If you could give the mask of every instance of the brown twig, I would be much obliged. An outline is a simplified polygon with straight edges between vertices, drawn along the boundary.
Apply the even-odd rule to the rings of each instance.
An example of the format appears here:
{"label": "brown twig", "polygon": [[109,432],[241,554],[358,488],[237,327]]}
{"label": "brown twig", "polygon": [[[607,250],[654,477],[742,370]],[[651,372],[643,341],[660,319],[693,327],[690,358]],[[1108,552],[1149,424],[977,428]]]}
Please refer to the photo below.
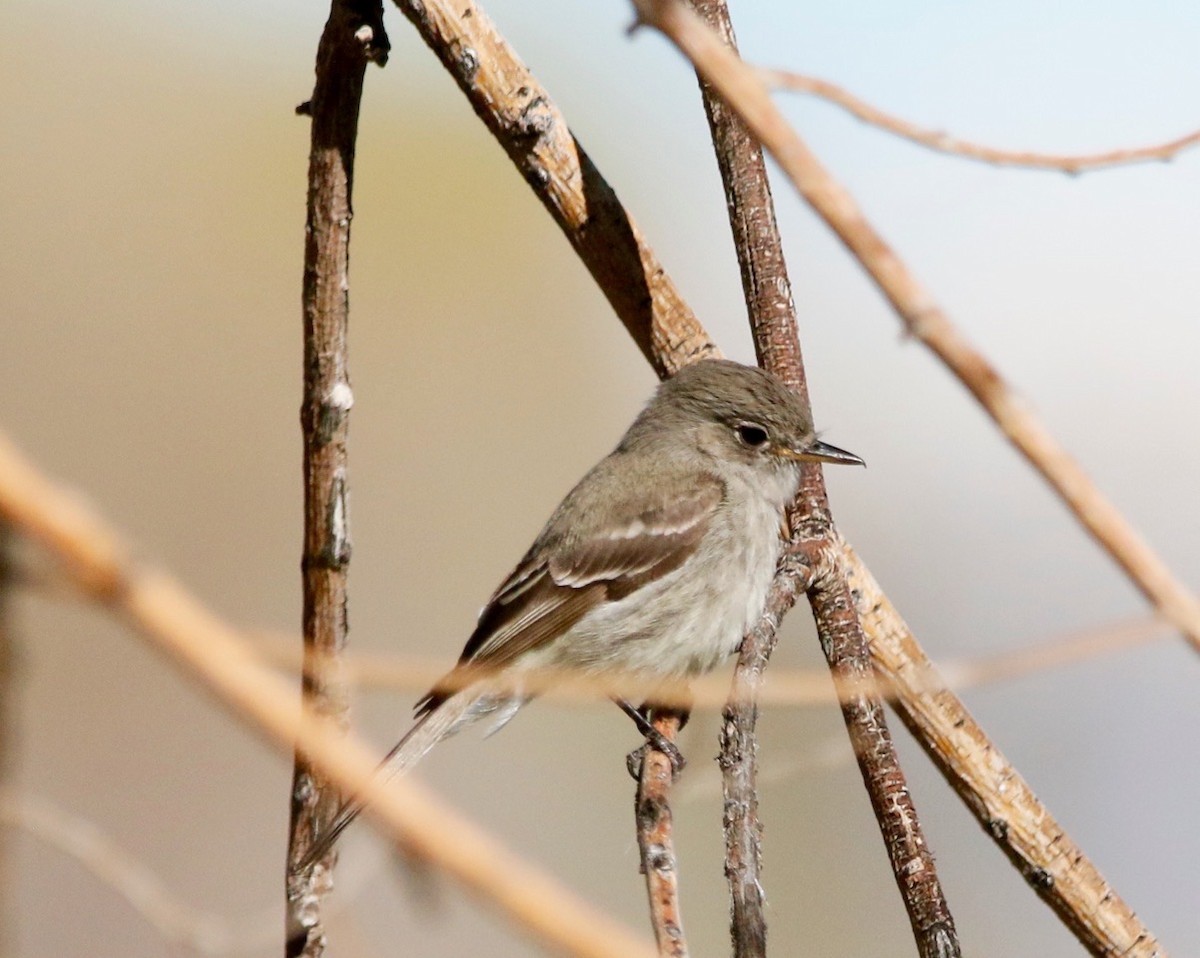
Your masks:
{"label": "brown twig", "polygon": [[[214,955],[226,953],[233,943],[229,931],[216,916],[198,911],[188,903],[170,894],[159,877],[100,831],[93,823],[74,817],[44,800],[32,800],[3,791],[0,795],[0,822],[9,827],[19,827],[73,858],[129,904],[166,942],[180,951]],[[271,942],[277,941],[277,925],[273,924]]]}
{"label": "brown twig", "polygon": [[[979,658],[942,660],[936,689],[961,690],[1014,679],[1086,661],[1164,639],[1176,630],[1154,615],[1144,615],[1067,632],[1025,646]],[[664,705],[707,710],[750,699],[731,694],[725,678],[717,672],[675,684],[648,681],[643,674],[614,671],[600,676],[565,668],[547,667],[521,673],[520,688],[556,704],[583,706],[596,702],[609,706],[614,696],[630,701],[652,696]],[[340,655],[340,666],[348,683],[356,688],[424,693],[440,681],[453,691],[487,674],[505,691],[516,691],[496,669],[456,670],[453,677],[447,676],[445,659],[388,653],[366,654]],[[762,707],[799,707],[834,704],[840,700],[830,686],[827,670],[774,667],[770,685],[755,690],[753,700]],[[33,566],[21,559],[9,566],[7,576],[14,589],[34,591],[42,598],[85,601],[69,579],[51,567]],[[247,630],[258,654],[272,665],[302,675],[304,666],[302,640],[286,631]],[[891,699],[897,694],[889,679],[877,676],[866,686],[876,694]]]}
{"label": "brown twig", "polygon": [[[304,325],[304,393],[301,412],[304,450],[304,524],[302,566],[304,652],[303,692],[306,703],[316,712],[343,726],[347,723],[348,691],[338,660],[347,638],[347,570],[350,554],[347,506],[347,429],[352,397],[347,368],[348,282],[353,171],[359,111],[367,62],[385,64],[390,45],[382,22],[382,0],[333,0],[317,53],[313,98],[300,109],[312,117],[302,298]],[[331,885],[333,855],[327,856],[323,868],[302,870],[298,867],[315,837],[334,814],[340,799],[336,791],[314,774],[303,754],[296,752],[291,792],[286,891],[286,954],[320,958],[325,946],[320,903]]]}
{"label": "brown twig", "polygon": [[[889,733],[880,696],[861,687],[873,677],[870,656],[842,574],[825,560],[835,533],[820,466],[809,465],[791,519],[798,534],[790,547],[809,560],[803,572],[788,572],[803,578],[823,648],[842,698],[842,713],[922,957],[959,955],[954,925]],[[810,405],[791,290],[761,149],[742,119],[702,77],[702,91],[722,177],[750,320],[760,364],[781,378]],[[735,956],[765,956],[766,926],[762,910],[760,826],[756,818],[754,725],[756,714],[752,706],[732,702],[725,712],[722,734],[726,810],[726,869],[733,901],[731,928]],[[774,646],[778,632],[752,629],[742,641],[734,690],[753,690]],[[691,0],[691,4],[728,49],[737,50],[726,0]],[[789,609],[797,591],[782,584],[773,590],[775,622]]]}
{"label": "brown twig", "polygon": [[837,106],[864,122],[934,151],[999,166],[1009,166],[1058,171],[1073,175],[1106,168],[1152,162],[1169,162],[1182,152],[1200,144],[1200,130],[1166,142],[1144,147],[1119,149],[1093,154],[1059,155],[1030,151],[1015,151],[995,148],[954,137],[942,131],[924,128],[880,110],[841,87],[826,80],[781,69],[758,68],[756,72],[763,84],[769,87],[813,95]]}
{"label": "brown twig", "polygon": [[[614,671],[601,675],[554,667],[523,670],[518,679],[493,668],[462,669],[447,677],[444,660],[386,654],[358,655],[342,657],[348,683],[361,688],[423,692],[439,681],[447,691],[453,691],[489,676],[501,691],[523,691],[559,705],[580,706],[603,703],[607,709],[614,696],[629,701],[651,697],[660,704],[682,708],[709,709],[750,702],[769,707],[795,707],[837,704],[840,698],[830,687],[828,670],[774,667],[769,685],[755,691],[754,695],[731,694],[726,678],[718,673],[672,683],[649,681],[644,674]],[[941,677],[924,691],[961,690],[1073,664],[1163,638],[1174,630],[1160,619],[1144,616],[1131,620],[1069,633],[1023,648],[978,659],[951,660],[940,663]],[[256,649],[271,665],[299,672],[303,661],[291,637],[253,634]],[[898,694],[887,676],[875,676],[855,690],[891,699]],[[804,591],[808,566],[798,565],[787,577],[802,576],[797,589]]]}
{"label": "brown twig", "polygon": [[565,889],[541,869],[523,860],[478,826],[452,810],[445,801],[409,777],[383,782],[376,777],[377,757],[366,745],[299,701],[291,684],[275,674],[255,656],[250,642],[210,612],[166,574],[130,564],[114,532],[75,497],[50,483],[0,434],[0,518],[54,553],[79,589],[126,620],[138,633],[254,730],[284,750],[301,750],[314,770],[345,793],[363,798],[373,819],[394,843],[445,871],[482,900],[500,909],[533,937],[568,954],[598,958],[647,958],[654,953],[642,940]]}
{"label": "brown twig", "polygon": [[762,873],[761,826],[758,816],[758,787],[756,721],[765,668],[776,643],[782,618],[808,586],[807,568],[786,556],[784,561],[790,568],[777,574],[761,621],[743,640],[721,726],[719,762],[722,774],[723,822],[725,841],[725,872],[731,894],[731,936],[735,958],[755,958],[766,954],[766,927]]}
{"label": "brown twig", "polygon": [[[641,751],[641,765],[635,802],[635,819],[641,866],[646,882],[651,919],[660,958],[687,958],[688,950],[683,928],[679,897],[678,866],[672,835],[672,817],[669,800],[675,773],[669,757],[648,744]],[[680,715],[668,709],[656,709],[652,717],[653,726],[670,741],[674,741],[680,728]]]}
{"label": "brown twig", "polygon": [[961,954],[958,937],[894,747],[879,696],[852,692],[873,675],[870,654],[844,569],[837,560],[836,532],[830,527],[821,538],[805,541],[805,535],[794,536],[791,544],[807,556],[818,576],[808,594],[821,643],[843,702],[841,707],[871,803],[885,840],[894,877],[902,895],[920,955],[924,958],[950,958]]}
{"label": "brown twig", "polygon": [[[279,939],[278,907],[266,907],[256,914],[234,921],[218,913],[198,910],[186,896],[173,888],[146,862],[138,859],[93,821],[73,815],[42,797],[0,790],[0,825],[22,830],[25,834],[77,861],[111,892],[123,898],[136,914],[172,948],[172,953],[205,955],[214,958],[234,958],[274,949]],[[360,868],[351,882],[341,877],[338,898],[325,906],[326,919],[351,907],[368,882],[373,882],[370,871]]]}
{"label": "brown twig", "polygon": [[897,312],[909,333],[927,345],[971,392],[1014,445],[1055,490],[1094,539],[1113,557],[1143,594],[1200,652],[1200,602],[1177,578],[1020,399],[987,359],[971,345],[866,219],[850,194],[835,180],[779,112],[756,72],[726,48],[704,22],[677,0],[633,0],[641,18],[667,34],[730,104],[734,105],[765,148],[774,156],[800,193],[852,253]]}
{"label": "brown twig", "polygon": [[[1025,646],[979,658],[941,660],[936,688],[958,691],[1061,668],[1161,640],[1176,633],[1172,626],[1156,616],[1145,614],[1092,627],[1072,630]],[[717,672],[675,684],[648,681],[643,674],[614,672],[598,675],[565,668],[547,667],[521,673],[520,688],[556,704],[584,706],[594,702],[609,705],[614,696],[630,701],[653,696],[664,705],[707,710],[751,699],[731,694],[725,678]],[[494,678],[505,691],[515,691],[496,669],[458,670],[450,678],[443,658],[361,653],[340,656],[340,666],[348,683],[356,688],[424,693],[441,681],[454,691],[486,674]],[[840,700],[830,686],[827,670],[774,667],[770,685],[755,689],[753,700],[762,707],[799,707],[835,704]],[[87,601],[60,572],[19,559],[6,570],[12,589],[34,591],[43,599]],[[286,631],[248,630],[258,654],[273,665],[302,675],[304,666],[303,641]],[[889,700],[897,694],[890,681],[877,675],[867,688]]]}

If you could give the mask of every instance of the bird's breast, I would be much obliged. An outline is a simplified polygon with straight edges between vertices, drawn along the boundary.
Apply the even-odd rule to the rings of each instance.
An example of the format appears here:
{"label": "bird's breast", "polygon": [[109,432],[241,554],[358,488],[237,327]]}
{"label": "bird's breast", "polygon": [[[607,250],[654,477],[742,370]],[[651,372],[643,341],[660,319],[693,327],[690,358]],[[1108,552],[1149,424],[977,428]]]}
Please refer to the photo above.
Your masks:
{"label": "bird's breast", "polygon": [[716,667],[738,648],[744,634],[761,616],[780,552],[779,528],[782,510],[761,496],[734,496],[726,499],[711,520],[701,545],[679,568],[616,602],[607,602],[593,610],[541,655],[537,664],[552,664],[596,671],[608,670],[633,671],[664,677],[680,677],[704,673]]}

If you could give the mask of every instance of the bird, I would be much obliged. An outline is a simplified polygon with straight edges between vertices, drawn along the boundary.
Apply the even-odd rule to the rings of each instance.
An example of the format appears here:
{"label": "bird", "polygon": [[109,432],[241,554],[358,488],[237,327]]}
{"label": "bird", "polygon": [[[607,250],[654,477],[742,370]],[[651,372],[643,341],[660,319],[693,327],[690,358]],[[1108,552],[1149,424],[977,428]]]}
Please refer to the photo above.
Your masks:
{"label": "bird", "polygon": [[[561,668],[589,675],[629,673],[657,681],[683,681],[714,669],[737,650],[744,635],[761,616],[781,552],[785,510],[798,491],[802,462],[865,465],[861,458],[817,438],[805,403],[778,378],[763,369],[722,359],[705,359],[686,366],[662,383],[611,453],[596,464],[563,499],[527,552],[485,605],[454,669],[415,705],[415,723],[385,757],[379,773],[386,778],[407,771],[439,742],[472,724],[486,722],[495,732],[534,696],[518,684],[522,672]],[[351,798],[340,807],[327,828],[317,835],[298,866],[304,869],[324,857],[363,806]],[[648,710],[614,697],[652,745],[668,753],[677,769],[683,764],[677,749],[650,725]],[[498,688],[493,674],[507,681]]]}

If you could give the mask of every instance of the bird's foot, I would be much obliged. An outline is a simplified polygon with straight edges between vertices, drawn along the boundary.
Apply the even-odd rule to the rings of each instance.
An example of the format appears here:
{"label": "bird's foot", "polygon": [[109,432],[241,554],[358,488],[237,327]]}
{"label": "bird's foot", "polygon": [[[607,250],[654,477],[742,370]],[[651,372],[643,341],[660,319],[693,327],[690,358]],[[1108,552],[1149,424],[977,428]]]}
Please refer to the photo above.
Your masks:
{"label": "bird's foot", "polygon": [[669,712],[679,719],[679,731],[685,726],[690,715],[690,709],[677,707],[671,709],[645,704],[640,708],[636,708],[621,698],[614,698],[614,701],[623,712],[632,719],[646,740],[646,744],[629,753],[626,760],[627,768],[634,779],[640,781],[645,754],[648,749],[653,749],[667,756],[672,766],[672,778],[677,777],[683,769],[686,762],[679,748],[661,732],[656,728],[651,719],[651,712],[661,715]]}
{"label": "bird's foot", "polygon": [[626,758],[626,765],[630,774],[635,780],[640,781],[645,758],[648,751],[654,750],[666,755],[671,764],[673,778],[678,777],[686,765],[686,760],[677,746],[655,729],[652,734],[647,733],[646,737],[647,741],[641,746],[631,751]]}

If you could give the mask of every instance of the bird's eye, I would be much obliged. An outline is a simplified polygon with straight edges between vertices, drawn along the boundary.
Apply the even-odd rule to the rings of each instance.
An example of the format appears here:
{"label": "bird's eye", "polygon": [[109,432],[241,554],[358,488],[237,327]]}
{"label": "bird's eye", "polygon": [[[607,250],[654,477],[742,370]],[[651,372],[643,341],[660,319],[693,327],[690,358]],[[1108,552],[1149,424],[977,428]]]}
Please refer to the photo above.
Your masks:
{"label": "bird's eye", "polygon": [[745,445],[752,448],[762,447],[768,440],[768,433],[763,427],[752,423],[742,423],[737,425],[735,430],[739,440]]}

